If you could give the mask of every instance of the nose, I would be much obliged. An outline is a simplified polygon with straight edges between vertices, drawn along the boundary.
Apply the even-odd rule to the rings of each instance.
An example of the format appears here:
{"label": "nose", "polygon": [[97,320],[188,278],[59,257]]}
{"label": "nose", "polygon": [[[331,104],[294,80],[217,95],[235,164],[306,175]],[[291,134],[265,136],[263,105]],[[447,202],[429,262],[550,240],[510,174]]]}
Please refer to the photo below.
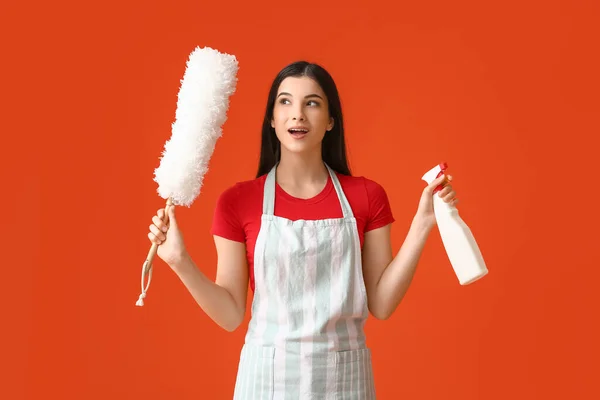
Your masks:
{"label": "nose", "polygon": [[295,107],[292,113],[292,119],[295,121],[304,121],[305,119],[304,111],[302,105],[298,105],[300,106]]}

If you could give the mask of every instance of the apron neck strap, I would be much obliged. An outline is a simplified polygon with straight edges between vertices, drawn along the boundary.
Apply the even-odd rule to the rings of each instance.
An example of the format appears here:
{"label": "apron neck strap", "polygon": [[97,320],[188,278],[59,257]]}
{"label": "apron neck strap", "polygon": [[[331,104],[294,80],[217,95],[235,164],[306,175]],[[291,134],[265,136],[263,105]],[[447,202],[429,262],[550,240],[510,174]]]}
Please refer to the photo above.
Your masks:
{"label": "apron neck strap", "polygon": [[353,218],[354,216],[348,200],[347,199],[336,174],[327,164],[325,164],[329,172],[340,203],[344,219],[345,218]]}
{"label": "apron neck strap", "polygon": [[275,177],[276,178],[275,174],[278,163],[276,163],[273,167],[268,174],[264,185],[263,202],[263,214],[270,216],[274,216],[275,185],[276,183]]}
{"label": "apron neck strap", "polygon": [[[276,163],[267,175],[264,188],[263,201],[263,214],[273,216],[274,214],[274,206],[276,186],[276,169],[279,163]],[[330,175],[342,209],[343,217],[346,218],[354,218],[353,213],[349,203],[343,191],[338,178],[334,171],[326,164],[325,165]]]}

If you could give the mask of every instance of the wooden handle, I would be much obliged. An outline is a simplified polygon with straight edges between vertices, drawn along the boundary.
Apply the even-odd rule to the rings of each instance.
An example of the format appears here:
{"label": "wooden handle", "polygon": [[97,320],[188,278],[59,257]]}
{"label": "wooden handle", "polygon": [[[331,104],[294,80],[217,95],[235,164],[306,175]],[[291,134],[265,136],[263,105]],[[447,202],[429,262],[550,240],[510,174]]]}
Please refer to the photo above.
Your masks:
{"label": "wooden handle", "polygon": [[[144,273],[147,274],[152,267],[152,262],[157,252],[158,248],[158,244],[153,243],[149,251],[144,264],[145,266]],[[169,198],[166,203],[165,210],[165,214],[163,220],[164,224],[168,224],[169,219],[168,215],[169,207],[173,205],[171,198]]]}

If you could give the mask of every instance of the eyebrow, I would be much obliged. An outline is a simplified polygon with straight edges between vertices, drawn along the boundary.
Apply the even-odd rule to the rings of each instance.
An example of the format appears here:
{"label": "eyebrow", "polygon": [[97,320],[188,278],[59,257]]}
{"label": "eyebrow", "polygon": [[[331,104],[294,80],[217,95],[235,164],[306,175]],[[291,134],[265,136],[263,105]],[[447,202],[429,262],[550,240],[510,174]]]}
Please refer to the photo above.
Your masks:
{"label": "eyebrow", "polygon": [[[323,100],[323,98],[319,95],[315,93],[312,94],[308,94],[310,95],[305,96],[305,99],[313,97],[321,98],[319,99]],[[285,95],[293,97],[290,93],[286,92],[280,92],[277,97],[279,97],[283,95]]]}

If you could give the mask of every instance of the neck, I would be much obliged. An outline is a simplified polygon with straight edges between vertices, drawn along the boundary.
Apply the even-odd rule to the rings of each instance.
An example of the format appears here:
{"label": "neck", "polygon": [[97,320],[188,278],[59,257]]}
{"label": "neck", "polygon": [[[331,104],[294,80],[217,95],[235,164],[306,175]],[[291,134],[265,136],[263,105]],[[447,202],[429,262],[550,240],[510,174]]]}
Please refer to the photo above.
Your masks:
{"label": "neck", "polygon": [[277,181],[280,183],[286,183],[290,185],[297,186],[306,184],[319,183],[326,181],[329,175],[326,167],[322,159],[321,151],[314,151],[301,154],[288,152],[282,149],[281,158],[277,170]]}

